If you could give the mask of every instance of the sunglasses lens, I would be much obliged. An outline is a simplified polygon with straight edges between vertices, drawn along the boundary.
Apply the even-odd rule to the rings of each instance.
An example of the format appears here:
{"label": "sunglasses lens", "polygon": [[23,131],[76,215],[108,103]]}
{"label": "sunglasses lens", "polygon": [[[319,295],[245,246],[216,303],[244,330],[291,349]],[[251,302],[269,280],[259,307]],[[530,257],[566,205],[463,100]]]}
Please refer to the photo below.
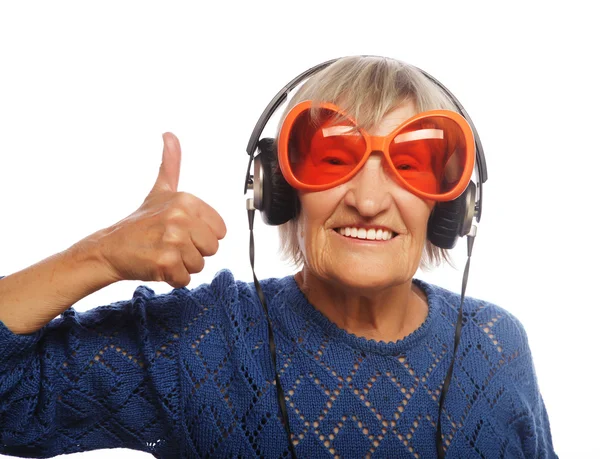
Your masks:
{"label": "sunglasses lens", "polygon": [[[472,164],[473,157],[469,158],[467,136],[470,132],[461,125],[462,118],[454,119],[452,114],[431,113],[410,122],[389,136],[383,149],[388,151],[393,171],[401,185],[406,186],[414,192],[427,194],[434,200],[436,195],[446,194],[445,199],[458,192],[457,186],[464,184],[467,164]],[[367,141],[353,121],[334,109],[322,107],[311,107],[288,119],[291,123],[285,145],[282,149],[283,161],[287,162],[288,170],[301,185],[326,187],[347,180],[356,172],[367,154]]]}
{"label": "sunglasses lens", "polygon": [[306,110],[297,116],[292,125],[287,146],[287,156],[291,170],[296,179],[306,185],[325,185],[333,183],[349,175],[354,171],[365,154],[366,148],[366,141],[352,122],[333,110],[321,108],[314,108],[310,110]]}
{"label": "sunglasses lens", "polygon": [[467,159],[467,151],[465,133],[459,124],[452,119],[441,116],[430,116],[410,123],[400,130],[391,141],[389,148],[390,156],[396,172],[402,179],[419,191],[432,194],[441,194],[451,191],[456,187],[464,172]]}

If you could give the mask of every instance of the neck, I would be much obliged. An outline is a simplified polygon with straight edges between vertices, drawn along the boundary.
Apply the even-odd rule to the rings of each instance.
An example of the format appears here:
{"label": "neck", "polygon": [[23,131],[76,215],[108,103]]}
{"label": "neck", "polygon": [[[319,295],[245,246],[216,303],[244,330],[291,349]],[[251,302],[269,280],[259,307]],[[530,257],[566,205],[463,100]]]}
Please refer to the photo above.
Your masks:
{"label": "neck", "polygon": [[425,321],[428,311],[426,295],[412,283],[412,279],[406,282],[395,284],[383,289],[376,289],[356,288],[342,284],[334,280],[319,278],[305,267],[294,276],[299,287],[313,306],[339,327],[357,336],[378,341],[393,342],[404,338],[414,331]]}

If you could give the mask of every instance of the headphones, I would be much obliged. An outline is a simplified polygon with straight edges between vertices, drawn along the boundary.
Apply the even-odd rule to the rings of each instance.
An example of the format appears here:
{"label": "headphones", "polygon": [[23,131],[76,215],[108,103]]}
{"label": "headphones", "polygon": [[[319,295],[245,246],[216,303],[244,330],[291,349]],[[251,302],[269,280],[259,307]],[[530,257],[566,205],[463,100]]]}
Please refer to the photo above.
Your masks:
{"label": "headphones", "polygon": [[[282,88],[266,107],[254,127],[246,151],[250,157],[244,188],[244,195],[249,189],[253,191],[253,198],[249,205],[260,211],[264,222],[269,225],[280,225],[294,218],[298,213],[300,205],[296,191],[283,178],[277,157],[277,144],[274,138],[265,137],[259,140],[265,127],[273,114],[285,101],[289,93],[297,86],[311,76],[339,60],[333,59],[315,66],[300,74]],[[427,226],[427,239],[436,246],[443,249],[450,249],[454,247],[459,238],[470,232],[474,217],[479,223],[483,206],[482,195],[482,185],[487,179],[487,168],[481,142],[474,125],[466,111],[453,94],[437,80],[423,70],[413,67],[434,83],[445,93],[456,106],[459,112],[468,122],[472,129],[475,142],[476,162],[475,166],[477,185],[471,181],[463,193],[453,201],[437,202],[430,216]],[[254,174],[250,176],[250,168],[254,160]],[[254,155],[258,149],[258,155]]]}
{"label": "headphones", "polygon": [[[279,91],[264,110],[257,122],[250,137],[246,150],[250,158],[246,175],[244,194],[250,189],[254,195],[248,202],[248,208],[260,210],[263,221],[269,225],[280,225],[294,218],[299,212],[299,202],[296,191],[286,182],[279,167],[276,141],[272,138],[260,138],[266,125],[274,113],[285,101],[292,90],[311,76],[339,60],[339,58],[327,61],[313,67],[294,78]],[[471,181],[463,193],[457,198],[451,201],[436,203],[428,222],[428,240],[434,245],[443,249],[452,249],[459,238],[470,233],[474,217],[478,223],[482,212],[482,185],[487,179],[487,168],[483,149],[476,129],[468,114],[453,94],[437,80],[427,73],[413,66],[417,70],[439,87],[456,106],[459,112],[468,122],[473,132],[476,149],[476,184]],[[250,176],[250,168],[254,160],[254,173]],[[258,149],[258,155],[254,155]]]}
{"label": "headphones", "polygon": [[[250,238],[250,259],[256,290],[265,312],[268,328],[270,353],[274,368],[277,368],[277,362],[273,329],[270,321],[264,294],[254,271],[254,245],[253,230],[254,210],[259,210],[265,223],[272,225],[281,225],[298,215],[300,204],[296,191],[285,180],[279,167],[276,141],[272,138],[259,139],[268,121],[285,100],[293,89],[309,77],[340,59],[333,59],[313,67],[299,75],[282,88],[264,110],[254,128],[246,149],[249,159],[244,188],[244,195],[249,189],[253,191],[253,197],[246,200],[249,220]],[[436,431],[436,447],[438,459],[445,459],[441,426],[442,410],[449,387],[457,351],[460,341],[463,318],[463,306],[471,254],[477,226],[473,224],[473,219],[479,222],[482,211],[482,185],[487,179],[487,169],[483,149],[477,132],[469,116],[455,96],[437,80],[420,69],[413,67],[440,88],[456,106],[459,112],[468,122],[473,132],[476,151],[475,167],[477,185],[471,180],[463,193],[456,199],[446,202],[436,202],[428,222],[428,240],[439,248],[450,249],[454,247],[459,237],[467,235],[468,257],[464,272],[460,306],[458,308],[452,359],[444,382],[439,400],[438,417]],[[292,458],[296,458],[283,390],[277,370],[275,376],[277,396]],[[254,174],[250,175],[251,162],[254,162]]]}

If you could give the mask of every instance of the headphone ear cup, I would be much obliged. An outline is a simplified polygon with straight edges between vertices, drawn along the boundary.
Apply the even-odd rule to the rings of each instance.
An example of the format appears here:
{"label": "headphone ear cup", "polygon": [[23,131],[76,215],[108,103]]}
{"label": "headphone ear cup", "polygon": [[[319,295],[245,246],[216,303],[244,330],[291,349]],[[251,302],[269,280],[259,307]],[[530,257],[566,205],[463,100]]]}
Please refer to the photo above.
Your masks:
{"label": "headphone ear cup", "polygon": [[428,222],[428,240],[435,245],[443,249],[450,249],[455,246],[459,238],[469,233],[471,226],[475,208],[476,193],[476,186],[471,180],[464,192],[457,198],[451,201],[437,203],[434,208]]}
{"label": "headphone ear cup", "polygon": [[286,181],[281,172],[279,165],[275,139],[271,138],[264,138],[259,141],[258,146],[259,153],[255,159],[255,164],[262,168],[262,173],[255,171],[254,177],[255,185],[262,189],[259,209],[264,222],[269,225],[276,226],[285,223],[295,217],[299,208],[299,203],[296,192]]}

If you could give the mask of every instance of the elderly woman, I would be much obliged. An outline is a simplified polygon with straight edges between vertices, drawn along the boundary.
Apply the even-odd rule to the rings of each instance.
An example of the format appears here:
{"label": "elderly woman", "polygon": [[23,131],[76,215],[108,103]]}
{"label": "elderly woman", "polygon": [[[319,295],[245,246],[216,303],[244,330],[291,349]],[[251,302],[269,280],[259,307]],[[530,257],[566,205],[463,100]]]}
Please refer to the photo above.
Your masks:
{"label": "elderly woman", "polygon": [[[181,153],[176,137],[165,133],[163,161],[154,187],[139,209],[114,225],[94,233],[63,252],[0,280],[0,453],[40,458],[93,449],[121,447],[145,451],[157,457],[307,457],[506,458],[555,457],[547,414],[538,387],[525,331],[517,319],[498,306],[454,293],[413,278],[419,265],[439,264],[456,240],[441,241],[431,226],[441,226],[432,216],[462,202],[458,215],[474,203],[467,195],[478,150],[471,127],[447,92],[418,69],[394,60],[374,57],[352,57],[339,60],[314,73],[296,93],[283,116],[276,141],[260,140],[250,213],[255,206],[269,223],[280,224],[283,249],[302,268],[293,276],[252,283],[236,281],[228,270],[221,271],[211,282],[189,290],[190,274],[202,271],[205,257],[215,254],[227,228],[217,212],[195,196],[177,190]],[[93,292],[119,280],[166,281],[176,289],[162,296],[143,286],[137,288],[131,299],[78,314],[69,306]]]}

